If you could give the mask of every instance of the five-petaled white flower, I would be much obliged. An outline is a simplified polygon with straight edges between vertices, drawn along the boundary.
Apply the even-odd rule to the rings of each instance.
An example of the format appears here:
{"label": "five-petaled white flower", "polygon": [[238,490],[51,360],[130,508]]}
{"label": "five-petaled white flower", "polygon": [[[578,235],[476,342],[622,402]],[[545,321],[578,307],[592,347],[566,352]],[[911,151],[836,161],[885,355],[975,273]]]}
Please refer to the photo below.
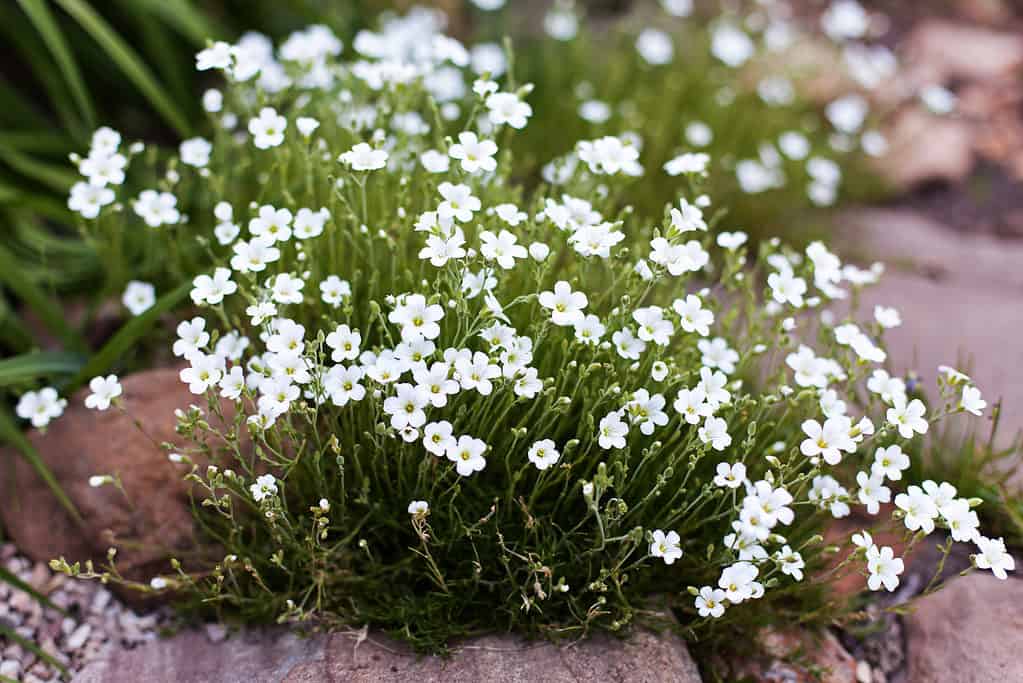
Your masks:
{"label": "five-petaled white flower", "polygon": [[676,560],[682,557],[683,553],[680,544],[681,540],[679,534],[674,531],[665,532],[659,529],[652,531],[652,539],[649,550],[651,556],[662,559],[666,565],[672,565]]}

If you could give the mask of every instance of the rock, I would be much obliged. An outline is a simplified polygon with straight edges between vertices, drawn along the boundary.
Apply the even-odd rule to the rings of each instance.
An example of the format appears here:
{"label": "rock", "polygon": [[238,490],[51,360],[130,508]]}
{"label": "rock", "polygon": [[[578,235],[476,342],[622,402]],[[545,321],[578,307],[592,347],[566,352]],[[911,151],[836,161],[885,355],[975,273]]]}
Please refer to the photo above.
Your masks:
{"label": "rock", "polygon": [[[87,388],[70,399],[65,414],[49,426],[47,432],[29,431],[28,437],[84,519],[79,528],[24,458],[5,453],[5,457],[13,466],[1,474],[10,478],[0,483],[0,490],[11,491],[0,511],[3,526],[24,554],[42,563],[63,555],[71,562],[89,559],[104,560],[109,546],[118,545],[117,567],[129,579],[147,581],[156,573],[168,570],[167,558],[171,553],[195,547],[193,520],[181,467],[168,461],[167,453],[157,444],[176,441],[174,409],[186,407],[196,399],[179,380],[177,369],[166,368],[138,373],[122,379],[125,412],[114,408],[100,413],[83,407]],[[87,483],[90,476],[100,474],[119,474],[128,498],[111,485],[94,488]],[[136,418],[145,429],[145,434],[132,422]]]}
{"label": "rock", "polygon": [[953,580],[941,590],[917,601],[913,612],[906,619],[908,662],[908,680],[918,683],[953,681],[960,683],[989,683],[993,681],[1023,681],[1023,613],[1018,609],[1023,600],[1023,582],[1016,580],[1001,581],[987,573],[977,573]]}
{"label": "rock", "polygon": [[202,630],[193,630],[131,650],[111,649],[105,656],[86,666],[75,679],[76,683],[111,683],[170,679],[179,683],[216,681],[224,683],[317,683],[324,681],[380,683],[412,681],[419,683],[521,682],[572,683],[583,680],[612,683],[628,681],[698,683],[701,677],[682,640],[675,635],[638,632],[626,641],[601,634],[573,645],[557,646],[547,642],[528,643],[511,636],[492,636],[475,639],[455,648],[450,657],[417,656],[405,646],[375,634],[341,633],[304,638],[276,629],[242,632],[214,645]]}
{"label": "rock", "polygon": [[[882,259],[889,267],[879,284],[863,290],[859,314],[869,319],[876,304],[894,306],[902,312],[903,326],[884,332],[892,368],[897,372],[916,370],[930,392],[934,389],[938,364],[952,365],[970,374],[990,404],[1003,398],[998,442],[1006,445],[1023,426],[1023,385],[1016,374],[1005,369],[1023,367],[1023,346],[1010,342],[1023,336],[1023,308],[1019,304],[1023,286],[1023,243],[1001,240],[983,235],[961,234],[909,210],[872,209],[845,215],[839,234],[847,254],[851,248],[868,259]],[[978,427],[986,437],[988,421],[972,418],[964,424]]]}
{"label": "rock", "polygon": [[884,178],[898,189],[907,190],[931,181],[960,182],[968,176],[973,167],[973,136],[969,122],[947,116],[938,116],[925,111],[921,106],[916,105],[905,108],[896,115],[885,133],[889,143],[888,153],[876,161],[878,170]]}
{"label": "rock", "polygon": [[733,663],[731,674],[733,679],[760,681],[767,683],[784,681],[790,683],[856,683],[857,662],[830,631],[814,632],[796,627],[782,629],[764,628],[758,633],[757,640],[761,654],[757,656],[750,654],[742,655],[742,660]]}
{"label": "rock", "polygon": [[924,20],[915,28],[906,41],[906,62],[914,65],[917,82],[943,84],[955,79],[962,80],[983,80],[1003,76],[1023,65],[1023,36],[945,20]]}

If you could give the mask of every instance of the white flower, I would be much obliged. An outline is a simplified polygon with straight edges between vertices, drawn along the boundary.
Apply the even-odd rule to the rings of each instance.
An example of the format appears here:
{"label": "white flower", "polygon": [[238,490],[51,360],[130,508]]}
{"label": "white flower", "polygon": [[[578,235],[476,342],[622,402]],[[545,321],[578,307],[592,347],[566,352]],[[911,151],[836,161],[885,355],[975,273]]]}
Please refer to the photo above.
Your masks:
{"label": "white flower", "polygon": [[703,216],[702,210],[698,206],[688,203],[683,197],[679,202],[679,207],[671,209],[670,214],[672,226],[682,233],[694,231],[706,231],[708,227]]}
{"label": "white flower", "polygon": [[215,354],[205,354],[201,352],[194,352],[188,358],[191,367],[181,370],[179,375],[182,382],[189,385],[190,393],[200,395],[218,384],[223,375],[224,367],[224,359]]}
{"label": "white flower", "polygon": [[183,141],[180,145],[179,152],[182,163],[198,168],[203,168],[207,166],[209,162],[212,149],[211,143],[206,139],[199,137],[195,137]]}
{"label": "white flower", "polygon": [[227,373],[223,376],[218,384],[221,396],[227,399],[237,401],[245,391],[246,383],[243,369],[236,365]]}
{"label": "white flower", "polygon": [[177,199],[174,195],[168,192],[158,192],[154,190],[143,190],[133,204],[133,211],[150,227],[159,227],[166,224],[176,224],[180,219],[180,214],[176,207]]}
{"label": "white flower", "polygon": [[92,379],[89,384],[91,394],[85,398],[84,404],[88,408],[103,411],[108,409],[112,401],[122,394],[122,387],[116,375],[111,374],[105,377],[99,376]]}
{"label": "white flower", "polygon": [[446,220],[455,219],[461,222],[466,222],[472,219],[474,212],[481,209],[481,201],[473,195],[470,187],[463,184],[455,185],[449,182],[443,182],[437,188],[444,200],[438,207],[437,212],[438,216]]}
{"label": "white flower", "polygon": [[711,53],[718,59],[730,67],[734,68],[740,66],[751,58],[755,51],[754,44],[747,34],[740,29],[728,23],[723,23],[713,30],[712,36]]}
{"label": "white flower", "polygon": [[712,311],[702,308],[702,300],[696,295],[690,294],[684,299],[676,299],[672,305],[673,310],[680,316],[680,325],[685,332],[695,332],[702,336],[709,336],[709,327],[714,321],[714,315]]}
{"label": "white flower", "polygon": [[429,513],[429,505],[427,501],[421,500],[413,500],[408,505],[407,512],[414,517],[423,518]]}
{"label": "white flower", "polygon": [[513,227],[518,225],[528,219],[528,214],[522,211],[514,204],[509,203],[505,203],[494,206],[494,213],[503,221]]}
{"label": "white flower", "polygon": [[692,425],[699,424],[703,419],[712,415],[715,407],[707,401],[705,392],[702,388],[698,387],[694,389],[680,389],[673,404],[674,408],[685,422]]}
{"label": "white flower", "polygon": [[886,418],[889,424],[897,427],[900,435],[904,438],[909,439],[913,437],[915,433],[923,434],[927,432],[929,425],[924,416],[926,409],[921,400],[915,398],[907,404],[906,397],[896,395],[893,399],[893,407],[888,409],[886,413]]}
{"label": "white flower", "polygon": [[883,485],[884,479],[883,475],[877,474],[868,475],[866,472],[857,472],[856,480],[859,486],[858,497],[861,503],[865,505],[869,514],[878,514],[881,503],[887,503],[891,501],[891,492],[889,488]]}
{"label": "white flower", "polygon": [[46,387],[37,391],[29,391],[21,395],[15,409],[17,416],[23,419],[29,420],[34,427],[39,428],[46,427],[52,420],[61,416],[67,403],[66,399],[60,398],[55,387]]}
{"label": "white flower", "polygon": [[729,402],[730,398],[730,393],[724,388],[728,381],[726,376],[721,372],[717,372],[703,366],[700,370],[701,381],[698,384],[698,388],[703,391],[707,401],[715,411],[720,406]]}
{"label": "white flower", "polygon": [[913,485],[907,488],[907,492],[898,494],[895,498],[895,504],[905,514],[904,521],[907,528],[912,531],[922,530],[929,535],[934,529],[935,519],[938,515],[938,510],[933,500],[918,486]]}
{"label": "white flower", "polygon": [[281,304],[300,304],[304,300],[301,291],[306,283],[301,279],[293,276],[287,273],[281,273],[274,278],[271,290],[271,295],[274,302]]}
{"label": "white flower", "polygon": [[388,321],[402,326],[401,333],[403,340],[409,341],[421,338],[430,339],[436,339],[440,333],[440,327],[438,323],[444,316],[444,309],[439,304],[429,304],[424,296],[420,294],[413,294],[405,297],[388,316]]}
{"label": "white flower", "polygon": [[375,149],[366,143],[358,143],[352,147],[349,151],[342,153],[339,157],[339,161],[343,162],[356,171],[369,171],[382,169],[386,166],[389,154],[384,150]]}
{"label": "white flower", "polygon": [[[709,586],[705,586],[700,589],[699,594],[695,599],[695,606],[700,617],[709,617],[718,618],[724,615],[726,594],[724,590],[713,588]],[[676,2],[679,0],[671,0]]]}
{"label": "white flower", "polygon": [[362,368],[355,366],[347,367],[340,365],[335,365],[328,372],[323,381],[325,390],[330,397],[333,404],[340,407],[347,405],[351,401],[361,401],[365,396],[366,391],[361,382],[365,374]]}
{"label": "white flower", "polygon": [[222,41],[216,41],[211,46],[204,49],[196,54],[196,69],[200,71],[212,69],[227,70],[231,67],[233,62],[234,48],[229,43]]}
{"label": "white flower", "polygon": [[599,343],[607,329],[596,315],[590,314],[574,324],[575,333],[575,338],[584,344],[595,345]]}
{"label": "white flower", "polygon": [[500,267],[507,270],[514,268],[516,258],[525,259],[528,255],[526,248],[521,245],[517,244],[517,236],[506,230],[502,230],[495,236],[491,231],[483,231],[480,235],[481,244],[480,252],[486,260],[496,261]]}
{"label": "white flower", "polygon": [[619,412],[611,412],[601,419],[598,429],[599,431],[598,442],[601,448],[608,450],[625,448],[628,431],[628,424],[622,421]]}
{"label": "white flower", "polygon": [[979,553],[973,556],[976,566],[981,569],[990,569],[996,577],[1003,580],[1007,579],[1007,571],[1013,571],[1015,567],[1014,558],[1007,552],[1002,538],[992,539],[981,536],[976,541]]}
{"label": "white flower", "polygon": [[531,445],[528,452],[527,457],[539,470],[545,470],[558,462],[560,455],[555,443],[550,438],[535,442]]}
{"label": "white flower", "polygon": [[272,244],[276,242],[285,242],[290,239],[292,232],[291,224],[293,219],[291,211],[287,209],[278,209],[270,205],[264,205],[259,208],[258,215],[249,221],[248,228],[251,235],[256,238],[261,238]]}
{"label": "white flower", "polygon": [[352,293],[351,286],[349,282],[340,278],[336,275],[330,275],[319,284],[322,301],[335,308],[337,308],[346,298],[350,297]]}
{"label": "white flower", "polygon": [[459,160],[462,169],[468,173],[487,172],[493,172],[496,168],[496,161],[493,157],[498,149],[496,143],[489,139],[480,140],[475,133],[469,131],[459,132],[458,143],[451,145],[449,155],[452,159]]}
{"label": "white flower", "polygon": [[445,173],[449,170],[450,164],[450,158],[444,153],[434,149],[430,149],[422,153],[419,158],[421,164],[429,173]]}
{"label": "white flower", "polygon": [[629,328],[613,332],[612,341],[618,354],[623,358],[637,360],[646,347],[646,343],[636,337]]}
{"label": "white flower", "polygon": [[939,507],[939,511],[948,526],[951,535],[954,540],[959,542],[978,541],[980,521],[976,512],[971,509],[969,500],[960,498]]}
{"label": "white flower", "polygon": [[250,242],[240,241],[233,246],[234,255],[231,259],[230,264],[233,269],[240,272],[262,272],[268,264],[279,260],[281,253],[272,240],[264,237],[255,237]]}
{"label": "white flower", "polygon": [[697,174],[704,174],[710,161],[710,155],[703,153],[685,153],[673,158],[664,164],[663,169],[668,175],[673,176],[692,173]]}
{"label": "white flower", "polygon": [[424,409],[429,403],[429,395],[423,387],[401,382],[395,386],[395,395],[386,399],[383,404],[384,413],[390,416],[390,423],[392,428],[399,431],[407,427],[412,427],[417,429],[426,423],[426,415]]}
{"label": "white flower", "polygon": [[720,462],[716,468],[716,474],[712,482],[717,486],[735,489],[742,485],[746,482],[746,466],[742,463],[737,463],[730,465],[726,462]]}
{"label": "white flower", "polygon": [[656,382],[661,382],[668,376],[669,372],[668,365],[662,361],[655,361],[651,367],[651,378]]}
{"label": "white flower", "polygon": [[872,374],[867,383],[868,390],[879,395],[884,402],[890,404],[894,403],[896,397],[901,397],[905,402],[906,392],[906,386],[904,381],[900,378],[890,376],[889,373],[882,369],[875,369]]}
{"label": "white flower", "polygon": [[527,124],[527,120],[533,112],[531,107],[528,103],[521,101],[517,94],[498,92],[488,96],[485,102],[488,112],[488,116],[492,124],[497,125],[506,124],[516,129],[523,129]]}
{"label": "white flower", "polygon": [[781,566],[782,573],[790,576],[797,581],[802,581],[804,574],[805,563],[800,553],[793,550],[790,546],[786,544],[775,555],[775,559]]}
{"label": "white flower", "polygon": [[175,356],[187,358],[206,347],[210,339],[210,335],[205,330],[206,321],[200,317],[196,317],[189,321],[183,321],[178,324],[176,331],[178,338],[171,347]]}
{"label": "white flower", "polygon": [[573,292],[568,282],[562,280],[555,284],[553,291],[541,292],[538,299],[541,306],[551,311],[551,318],[554,325],[567,326],[572,326],[584,319],[583,309],[587,306],[588,302],[586,295],[581,292]]}
{"label": "white flower", "polygon": [[650,395],[646,389],[640,389],[635,392],[632,400],[626,406],[626,412],[634,425],[639,425],[640,431],[645,435],[651,435],[656,427],[666,425],[668,421],[667,415],[663,410],[665,403],[664,395],[658,394]]}
{"label": "white flower", "polygon": [[802,387],[811,387],[825,388],[828,383],[828,365],[824,359],[818,358],[810,347],[801,344],[796,352],[788,354],[786,358],[786,365],[794,371],[795,383]]}
{"label": "white flower", "polygon": [[727,430],[728,428],[727,422],[722,418],[712,416],[708,416],[705,420],[704,425],[698,429],[698,433],[699,439],[705,444],[710,443],[715,450],[721,451],[728,447],[731,443],[732,439]]}
{"label": "white flower", "polygon": [[206,304],[215,306],[221,303],[225,297],[237,291],[237,284],[231,280],[231,270],[219,266],[214,272],[213,276],[202,274],[193,279],[193,288],[190,293],[192,301],[197,305]]}
{"label": "white flower", "polygon": [[804,302],[803,297],[807,290],[806,282],[802,278],[796,277],[789,269],[772,273],[768,276],[768,283],[772,290],[773,299],[781,304],[787,303],[797,308],[802,307]]}
{"label": "white flower", "polygon": [[119,185],[123,183],[125,178],[124,168],[127,164],[127,159],[121,154],[109,154],[93,151],[79,165],[79,172],[88,179],[90,185],[101,187],[112,185]]}
{"label": "white flower", "polygon": [[667,346],[675,329],[671,322],[663,317],[664,310],[657,306],[650,306],[643,308],[637,308],[632,315],[633,319],[638,325],[638,338],[646,343],[651,341],[660,346]]}
{"label": "white flower", "polygon": [[904,564],[902,559],[894,557],[893,550],[889,547],[878,548],[875,544],[869,548],[866,555],[869,574],[868,581],[868,587],[872,590],[876,591],[883,587],[890,592],[894,591],[899,585],[899,576],[904,572]]}
{"label": "white flower", "polygon": [[359,356],[360,350],[360,346],[362,339],[359,330],[352,330],[348,325],[344,324],[338,326],[335,330],[327,335],[325,339],[326,345],[332,349],[331,355],[331,359],[336,362],[355,360]]}
{"label": "white flower", "polygon": [[122,296],[122,303],[132,314],[137,316],[143,313],[154,305],[156,301],[155,288],[152,284],[135,280],[128,282],[125,290]]}
{"label": "white flower", "polygon": [[103,206],[111,204],[115,198],[115,193],[109,188],[94,185],[88,182],[76,182],[71,189],[67,204],[69,209],[78,213],[88,219],[97,218]]}
{"label": "white flower", "polygon": [[727,342],[724,338],[718,337],[710,340],[702,339],[697,342],[697,346],[702,355],[701,363],[708,368],[719,368],[723,373],[728,374],[734,373],[739,359],[739,354],[728,346]]}
{"label": "white flower", "polygon": [[662,65],[670,63],[674,54],[673,44],[670,35],[660,29],[647,28],[640,33],[636,41],[636,48],[642,58],[651,65]]}
{"label": "white flower", "polygon": [[485,396],[490,395],[493,390],[492,380],[502,377],[501,369],[490,361],[489,357],[484,353],[477,351],[470,357],[461,357],[456,360],[455,365],[456,376],[462,388],[466,390],[475,390]]}
{"label": "white flower", "polygon": [[749,236],[744,232],[737,231],[733,232],[720,232],[717,237],[716,242],[718,246],[733,251],[737,249],[747,242]]}
{"label": "white flower", "polygon": [[898,327],[902,324],[901,316],[898,310],[894,308],[877,305],[874,309],[874,317],[880,326],[887,329]]}
{"label": "white flower", "polygon": [[983,410],[987,407],[987,402],[981,398],[981,391],[975,387],[969,386],[965,386],[962,393],[962,397],[959,404],[960,409],[977,416],[981,416]]}
{"label": "white flower", "polygon": [[826,34],[835,41],[863,38],[869,29],[870,18],[862,6],[854,0],[834,0],[828,8],[821,16],[821,25]]}
{"label": "white flower", "polygon": [[856,445],[850,434],[852,428],[850,418],[843,416],[837,416],[826,419],[823,425],[815,420],[807,420],[802,423],[802,428],[807,437],[801,444],[800,449],[803,454],[808,457],[822,457],[829,465],[837,465],[842,459],[841,451],[853,454],[856,450]]}
{"label": "white flower", "polygon": [[464,435],[449,445],[446,451],[446,457],[456,463],[456,470],[460,476],[469,476],[475,472],[482,471],[486,466],[486,461],[483,455],[487,447],[483,440]]}
{"label": "white flower", "polygon": [[250,120],[248,124],[248,131],[253,137],[253,143],[259,149],[267,149],[281,145],[284,140],[284,132],[287,126],[287,119],[271,107],[265,107],[261,109],[258,117]]}
{"label": "white flower", "polygon": [[740,561],[724,569],[719,579],[718,586],[725,591],[725,597],[731,604],[737,604],[760,595],[763,591],[763,586],[755,580],[759,573],[759,569],[748,561]]}
{"label": "white flower", "polygon": [[296,126],[303,137],[308,138],[313,134],[320,124],[319,121],[314,118],[308,117],[298,117],[296,120]]}
{"label": "white flower", "polygon": [[661,558],[665,564],[669,565],[673,564],[676,560],[682,557],[683,552],[680,546],[680,537],[678,533],[674,531],[668,531],[667,534],[663,531],[658,529],[652,532],[652,541],[649,548],[650,555],[657,558]]}
{"label": "white flower", "polygon": [[250,485],[250,491],[253,498],[256,502],[260,502],[267,498],[276,494],[278,490],[276,479],[273,474],[265,474],[257,477],[256,482]]}

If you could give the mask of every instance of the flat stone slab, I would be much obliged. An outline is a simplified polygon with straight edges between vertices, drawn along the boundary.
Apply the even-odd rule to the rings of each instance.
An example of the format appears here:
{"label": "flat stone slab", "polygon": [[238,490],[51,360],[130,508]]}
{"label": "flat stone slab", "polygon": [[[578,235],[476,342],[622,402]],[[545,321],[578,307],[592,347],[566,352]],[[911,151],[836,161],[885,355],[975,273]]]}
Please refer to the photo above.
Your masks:
{"label": "flat stone slab", "polygon": [[[1002,240],[985,235],[962,234],[909,210],[874,209],[856,211],[843,219],[841,235],[844,255],[884,261],[888,269],[879,284],[863,290],[861,315],[870,316],[876,304],[896,307],[902,313],[903,325],[884,333],[894,368],[899,372],[914,370],[922,377],[928,390],[933,390],[938,365],[950,365],[970,373],[990,405],[1000,398],[1004,399],[1000,430],[1000,443],[1007,443],[1023,425],[1023,326],[1023,241]],[[978,419],[967,424],[983,427]]]}
{"label": "flat stone slab", "polygon": [[338,633],[304,638],[282,629],[247,630],[215,643],[204,631],[192,630],[131,650],[111,648],[104,656],[88,664],[73,680],[77,683],[136,683],[142,681],[173,681],[177,683],[311,683],[331,681],[358,683],[394,683],[412,681],[419,683],[576,683],[580,681],[666,683],[697,683],[702,679],[682,639],[670,633],[637,632],[625,641],[601,634],[572,645],[555,645],[548,642],[527,642],[513,636],[491,636],[470,640],[456,647],[451,657],[417,656],[403,645],[378,634]]}

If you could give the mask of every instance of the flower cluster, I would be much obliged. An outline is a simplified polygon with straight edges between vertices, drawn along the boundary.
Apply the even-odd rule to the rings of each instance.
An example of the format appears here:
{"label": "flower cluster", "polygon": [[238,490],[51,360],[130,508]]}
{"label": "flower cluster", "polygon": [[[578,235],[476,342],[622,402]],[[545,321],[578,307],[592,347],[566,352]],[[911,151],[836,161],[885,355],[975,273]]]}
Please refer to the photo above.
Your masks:
{"label": "flower cluster", "polygon": [[[179,375],[200,404],[179,413],[179,431],[187,441],[172,456],[204,497],[204,524],[229,554],[210,571],[165,578],[165,584],[258,612],[259,617],[381,623],[436,644],[459,629],[509,618],[526,628],[619,629],[636,617],[634,605],[652,590],[692,596],[676,604],[699,624],[771,602],[776,588],[799,582],[825,562],[818,531],[856,504],[878,516],[907,464],[903,448],[947,413],[984,411],[979,392],[963,374],[949,374],[941,395],[962,394],[939,415],[900,379],[884,370],[883,331],[899,322],[897,310],[880,309],[874,321],[836,320],[829,305],[878,279],[881,269],[844,264],[820,242],[798,252],[774,239],[750,254],[742,231],[723,232],[713,199],[699,192],[706,163],[690,158],[673,165],[694,190],[668,205],[657,225],[638,221],[610,188],[644,169],[639,146],[626,134],[577,142],[577,163],[558,166],[556,180],[527,192],[513,181],[511,159],[519,129],[534,125],[527,86],[474,69],[473,53],[437,31],[435,14],[416,12],[356,37],[353,55],[323,26],[293,34],[277,49],[259,37],[212,45],[197,56],[197,68],[219,70],[230,85],[226,93],[204,97],[218,127],[209,146],[190,141],[168,165],[177,169],[120,215],[122,230],[157,230],[167,240],[200,240],[215,262],[192,282],[193,313],[183,314],[171,352],[185,364]],[[1001,542],[980,536],[973,500],[958,498],[950,485],[931,482],[895,494],[896,518],[912,533],[946,529],[955,540],[977,543],[976,565],[1002,576],[1012,563]],[[895,588],[902,565],[890,549],[865,544],[871,588]],[[115,378],[96,378],[91,404],[104,408],[121,390]],[[53,417],[53,400],[26,396],[23,415]],[[733,57],[740,39],[723,34],[714,43]],[[203,221],[186,223],[178,203]],[[441,609],[444,625],[426,625]]]}

